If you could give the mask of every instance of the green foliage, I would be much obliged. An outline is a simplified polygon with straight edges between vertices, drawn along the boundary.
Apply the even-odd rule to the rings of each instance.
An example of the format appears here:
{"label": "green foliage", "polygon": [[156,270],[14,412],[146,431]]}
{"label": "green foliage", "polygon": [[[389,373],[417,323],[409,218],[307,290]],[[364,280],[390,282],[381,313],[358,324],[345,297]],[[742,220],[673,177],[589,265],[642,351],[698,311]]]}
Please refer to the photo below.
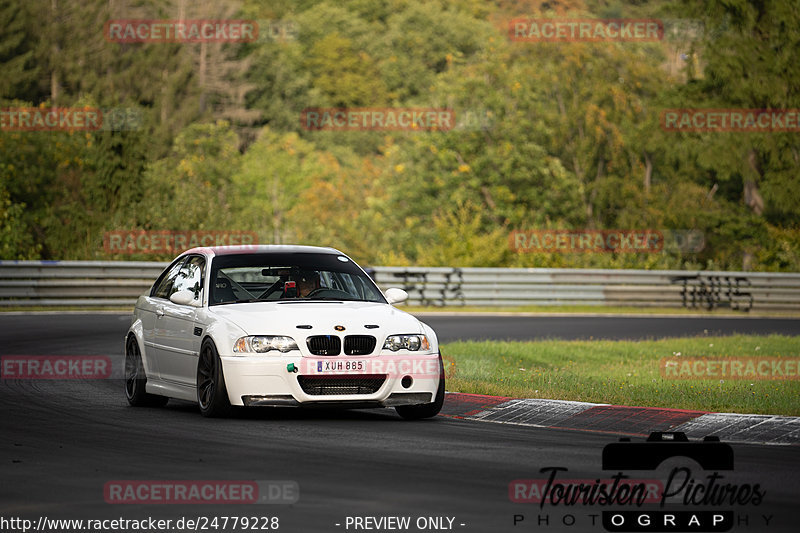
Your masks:
{"label": "green foliage", "polygon": [[232,185],[235,192],[234,208],[241,229],[256,231],[260,237],[260,242],[277,244],[294,242],[297,227],[287,219],[288,214],[298,203],[303,192],[309,189],[314,179],[325,174],[326,168],[322,157],[311,144],[300,139],[296,133],[278,134],[265,127],[256,141],[242,158],[240,170],[232,176]]}
{"label": "green foliage", "polygon": [[5,259],[22,260],[37,259],[40,246],[37,246],[23,218],[25,204],[12,204],[7,191],[0,189],[0,257]]}
{"label": "green foliage", "polygon": [[350,39],[335,33],[327,35],[315,43],[311,48],[305,63],[312,77],[314,90],[318,94],[321,106],[346,107],[354,107],[384,104],[386,99],[386,89],[381,79],[375,77],[375,61],[367,52],[355,50]]}
{"label": "green foliage", "polygon": [[171,155],[150,164],[144,172],[145,193],[136,210],[148,214],[138,221],[144,229],[205,230],[227,230],[231,222],[233,196],[232,179],[241,164],[241,155],[238,150],[238,138],[227,122],[221,121],[214,124],[201,123],[188,126],[176,136]]}
{"label": "green foliage", "polygon": [[482,211],[469,203],[457,205],[441,215],[434,216],[433,225],[437,246],[433,247],[417,244],[416,263],[427,266],[459,266],[490,267],[503,266],[508,261],[509,251],[504,228],[496,228],[489,232],[482,231]]}
{"label": "green foliage", "polygon": [[30,94],[35,88],[40,68],[36,64],[34,53],[35,44],[27,39],[29,27],[35,23],[34,16],[27,4],[21,4],[13,1],[3,0],[0,4],[0,18],[3,22],[3,37],[0,41],[0,70],[4,74],[0,79],[0,98],[10,98],[14,95]]}
{"label": "green foliage", "polygon": [[[3,106],[133,107],[142,113],[136,131],[0,131],[0,258],[104,258],[103,234],[114,229],[255,230],[262,242],[294,242],[337,246],[368,264],[797,270],[800,256],[800,149],[796,133],[677,133],[660,128],[660,112],[672,108],[800,108],[800,71],[795,57],[800,41],[800,14],[791,1],[720,0],[676,6],[660,0],[630,3],[584,0],[521,3],[442,0],[419,2],[401,0],[182,2],[175,0],[150,0],[131,4],[33,1],[25,4],[0,2],[0,65],[6,74],[0,82]],[[511,230],[548,228],[698,230],[706,236],[703,250],[640,254],[516,254],[507,241]],[[519,16],[686,18],[694,30],[653,43],[512,43],[507,36],[507,20]],[[103,38],[102,25],[111,18],[250,19],[297,28],[285,38],[265,38],[253,43],[112,43]],[[308,107],[405,107],[450,109],[456,114],[454,127],[438,131],[308,131],[301,126],[300,113]]]}

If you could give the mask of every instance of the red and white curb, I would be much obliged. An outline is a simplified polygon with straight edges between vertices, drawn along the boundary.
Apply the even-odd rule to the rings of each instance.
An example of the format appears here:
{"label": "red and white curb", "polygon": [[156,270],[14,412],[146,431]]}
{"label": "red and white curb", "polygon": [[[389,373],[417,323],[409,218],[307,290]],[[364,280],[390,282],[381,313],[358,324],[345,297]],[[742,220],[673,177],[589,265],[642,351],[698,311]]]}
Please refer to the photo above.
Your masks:
{"label": "red and white curb", "polygon": [[710,413],[702,411],[644,407],[635,407],[568,401],[537,399],[523,399],[448,392],[442,414],[449,417],[526,426],[641,436],[645,436],[654,431],[682,431],[691,439],[714,435],[727,442],[779,444],[800,444],[800,417],[722,413]]}

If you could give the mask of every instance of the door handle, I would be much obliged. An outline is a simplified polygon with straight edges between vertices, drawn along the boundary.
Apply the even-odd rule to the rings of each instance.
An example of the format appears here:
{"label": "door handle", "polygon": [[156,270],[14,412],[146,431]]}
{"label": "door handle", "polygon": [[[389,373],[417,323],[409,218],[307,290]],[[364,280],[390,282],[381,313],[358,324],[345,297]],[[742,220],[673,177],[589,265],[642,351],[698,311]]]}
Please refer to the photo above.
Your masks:
{"label": "door handle", "polygon": [[160,307],[156,309],[156,314],[158,318],[162,318],[164,316],[165,312],[163,308],[161,307]]}

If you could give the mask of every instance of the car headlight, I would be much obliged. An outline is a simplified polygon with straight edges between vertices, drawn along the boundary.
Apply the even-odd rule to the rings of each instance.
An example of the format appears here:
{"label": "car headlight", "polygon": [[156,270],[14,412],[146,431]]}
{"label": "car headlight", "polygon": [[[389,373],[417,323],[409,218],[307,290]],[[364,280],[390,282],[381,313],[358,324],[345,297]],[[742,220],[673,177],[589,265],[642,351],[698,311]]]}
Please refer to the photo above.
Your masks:
{"label": "car headlight", "polygon": [[403,349],[411,351],[420,351],[418,350],[428,351],[430,347],[429,341],[425,335],[392,335],[386,338],[383,348],[394,352]]}
{"label": "car headlight", "polygon": [[285,336],[246,336],[238,339],[235,343],[233,349],[234,353],[265,353],[274,350],[284,353],[299,349],[295,341],[291,337]]}

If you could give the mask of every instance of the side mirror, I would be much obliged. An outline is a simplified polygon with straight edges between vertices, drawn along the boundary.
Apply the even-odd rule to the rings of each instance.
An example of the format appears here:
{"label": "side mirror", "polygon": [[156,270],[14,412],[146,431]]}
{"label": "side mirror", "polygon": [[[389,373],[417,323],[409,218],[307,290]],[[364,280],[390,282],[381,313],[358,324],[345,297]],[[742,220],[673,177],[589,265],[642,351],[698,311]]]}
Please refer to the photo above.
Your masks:
{"label": "side mirror", "polygon": [[385,291],[385,295],[389,304],[393,305],[404,302],[408,299],[408,294],[405,290],[397,288],[390,288]]}
{"label": "side mirror", "polygon": [[195,300],[195,293],[190,290],[181,290],[170,295],[170,301],[179,305],[189,305],[199,307],[200,300]]}

